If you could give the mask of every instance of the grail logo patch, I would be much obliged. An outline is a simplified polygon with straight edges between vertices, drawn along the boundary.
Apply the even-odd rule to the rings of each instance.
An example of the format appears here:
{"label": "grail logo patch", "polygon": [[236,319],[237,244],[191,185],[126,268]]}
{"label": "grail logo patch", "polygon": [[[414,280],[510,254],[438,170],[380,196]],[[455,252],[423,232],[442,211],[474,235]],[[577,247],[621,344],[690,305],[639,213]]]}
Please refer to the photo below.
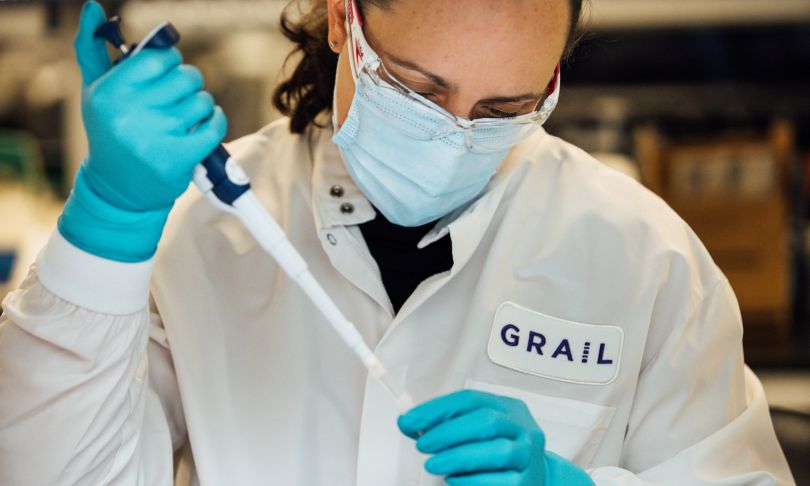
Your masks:
{"label": "grail logo patch", "polygon": [[496,312],[487,350],[491,360],[501,366],[550,379],[581,384],[605,385],[613,382],[618,374],[623,341],[623,331],[619,326],[586,324],[555,318],[510,302],[503,302]]}

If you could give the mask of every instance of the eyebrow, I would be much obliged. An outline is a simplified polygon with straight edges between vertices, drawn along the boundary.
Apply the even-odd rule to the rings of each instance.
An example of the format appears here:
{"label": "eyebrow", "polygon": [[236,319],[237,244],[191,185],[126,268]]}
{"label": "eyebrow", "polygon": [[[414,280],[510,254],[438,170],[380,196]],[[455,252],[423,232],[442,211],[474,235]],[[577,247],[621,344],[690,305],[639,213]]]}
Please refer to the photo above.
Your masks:
{"label": "eyebrow", "polygon": [[[440,87],[444,89],[454,89],[458,86],[449,82],[440,76],[433,73],[413,62],[405,60],[390,54],[385,55],[396,64],[404,68],[416,71],[423,75]],[[539,93],[526,93],[514,96],[502,96],[492,97],[480,100],[478,103],[511,103],[523,101],[535,101],[540,99],[545,94]]]}

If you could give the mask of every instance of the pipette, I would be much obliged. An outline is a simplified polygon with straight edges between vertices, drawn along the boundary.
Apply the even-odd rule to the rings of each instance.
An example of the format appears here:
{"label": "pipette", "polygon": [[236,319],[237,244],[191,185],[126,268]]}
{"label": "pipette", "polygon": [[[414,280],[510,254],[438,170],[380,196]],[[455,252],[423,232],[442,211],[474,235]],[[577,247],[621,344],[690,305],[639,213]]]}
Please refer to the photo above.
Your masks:
{"label": "pipette", "polygon": [[[233,214],[239,218],[261,247],[271,255],[282,268],[302,289],[348,346],[358,357],[371,375],[379,382],[392,398],[402,413],[414,406],[412,398],[392,382],[384,366],[364,341],[356,326],[348,320],[310,272],[305,261],[289,241],[283,230],[261,204],[250,188],[249,178],[221,144],[194,170],[194,183],[210,202],[219,208]],[[116,16],[109,19],[95,30],[95,36],[106,39],[123,54],[116,63],[135,54],[144,48],[168,48],[177,44],[180,38],[178,31],[168,22],[163,22],[152,30],[139,44],[128,47],[120,31],[120,17]]]}

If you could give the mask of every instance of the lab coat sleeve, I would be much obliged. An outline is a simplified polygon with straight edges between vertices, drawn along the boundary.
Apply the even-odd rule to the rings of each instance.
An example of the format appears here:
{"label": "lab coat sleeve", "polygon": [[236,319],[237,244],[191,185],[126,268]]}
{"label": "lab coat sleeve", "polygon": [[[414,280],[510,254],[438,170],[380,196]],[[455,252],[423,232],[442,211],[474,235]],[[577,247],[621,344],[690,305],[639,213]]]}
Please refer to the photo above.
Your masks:
{"label": "lab coat sleeve", "polygon": [[644,358],[622,451],[620,467],[600,467],[588,471],[598,486],[623,485],[789,485],[794,483],[774,431],[763,389],[755,375],[744,365],[742,349],[742,327],[738,304],[728,280],[721,275],[712,286],[694,298],[663,298],[657,303],[647,341],[649,349]]}
{"label": "lab coat sleeve", "polygon": [[[150,324],[160,319],[148,307],[148,290],[152,261],[135,264],[125,264],[102,259],[81,251],[54,233],[20,287],[6,296],[0,321],[0,485],[79,484],[126,484],[171,485],[173,474],[171,432],[160,401],[151,383],[146,350],[150,335]],[[159,352],[168,350],[157,342],[152,348]],[[170,376],[162,379],[161,386],[166,389]]]}

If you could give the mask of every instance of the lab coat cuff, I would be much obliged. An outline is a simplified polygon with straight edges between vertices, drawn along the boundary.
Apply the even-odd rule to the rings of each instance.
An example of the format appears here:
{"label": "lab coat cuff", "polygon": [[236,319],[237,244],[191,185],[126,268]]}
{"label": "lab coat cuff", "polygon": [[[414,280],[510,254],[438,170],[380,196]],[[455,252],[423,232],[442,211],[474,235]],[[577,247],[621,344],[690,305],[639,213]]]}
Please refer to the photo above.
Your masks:
{"label": "lab coat cuff", "polygon": [[125,263],[98,257],[78,248],[65,239],[58,230],[54,230],[48,242],[38,255],[36,261],[37,274],[44,287],[57,296],[80,307],[96,312],[115,315],[125,315],[140,311],[148,305],[149,286],[154,262],[154,257],[142,262],[132,263]]}

